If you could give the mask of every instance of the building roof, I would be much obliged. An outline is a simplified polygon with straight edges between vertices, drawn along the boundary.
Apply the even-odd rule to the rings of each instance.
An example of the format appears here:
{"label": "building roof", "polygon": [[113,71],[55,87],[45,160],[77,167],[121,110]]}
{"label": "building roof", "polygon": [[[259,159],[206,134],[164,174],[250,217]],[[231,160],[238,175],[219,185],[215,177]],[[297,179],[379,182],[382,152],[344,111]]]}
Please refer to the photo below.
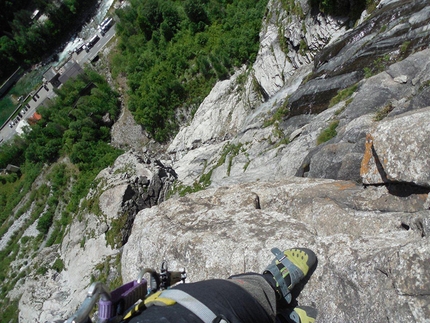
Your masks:
{"label": "building roof", "polygon": [[49,82],[53,79],[58,75],[58,72],[52,67],[47,71],[45,72],[43,76],[46,80],[47,81]]}
{"label": "building roof", "polygon": [[6,172],[10,172],[8,173],[15,172],[15,173],[18,172],[20,169],[20,167],[10,164],[8,164],[6,168]]}
{"label": "building roof", "polygon": [[42,119],[42,115],[38,114],[40,113],[35,112],[32,116],[27,119],[27,122],[30,124],[35,124],[37,122]]}
{"label": "building roof", "polygon": [[63,85],[68,79],[73,78],[82,73],[83,73],[83,69],[82,68],[79,64],[74,61],[69,61],[69,62],[65,64],[65,66],[61,69],[64,71],[59,78],[59,80]]}

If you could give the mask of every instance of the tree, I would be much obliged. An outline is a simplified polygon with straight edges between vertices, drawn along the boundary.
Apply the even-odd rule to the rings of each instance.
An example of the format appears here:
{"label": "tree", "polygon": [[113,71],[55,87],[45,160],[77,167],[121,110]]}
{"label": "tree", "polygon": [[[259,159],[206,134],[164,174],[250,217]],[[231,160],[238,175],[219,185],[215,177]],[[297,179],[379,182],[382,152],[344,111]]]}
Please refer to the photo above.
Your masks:
{"label": "tree", "polygon": [[208,17],[203,5],[200,0],[188,0],[185,2],[184,9],[186,14],[188,18],[191,22],[197,23],[202,22],[207,23],[208,21]]}
{"label": "tree", "polygon": [[16,136],[13,140],[3,143],[0,147],[0,168],[5,168],[9,164],[13,164],[19,166],[24,162],[25,158],[24,153],[27,147],[27,142],[20,137]]}

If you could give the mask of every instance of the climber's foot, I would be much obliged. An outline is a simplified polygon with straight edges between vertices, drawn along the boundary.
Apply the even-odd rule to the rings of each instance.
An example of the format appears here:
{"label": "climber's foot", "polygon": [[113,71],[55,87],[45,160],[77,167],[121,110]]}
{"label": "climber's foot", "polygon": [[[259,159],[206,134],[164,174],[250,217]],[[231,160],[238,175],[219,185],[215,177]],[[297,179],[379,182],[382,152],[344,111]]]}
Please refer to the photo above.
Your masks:
{"label": "climber's foot", "polygon": [[291,291],[294,287],[297,284],[308,274],[310,270],[315,264],[317,259],[315,253],[309,249],[303,248],[298,248],[288,249],[282,252],[277,248],[272,248],[272,252],[276,257],[266,269],[264,274],[271,273],[275,281],[276,288],[280,295],[289,303],[291,303]]}

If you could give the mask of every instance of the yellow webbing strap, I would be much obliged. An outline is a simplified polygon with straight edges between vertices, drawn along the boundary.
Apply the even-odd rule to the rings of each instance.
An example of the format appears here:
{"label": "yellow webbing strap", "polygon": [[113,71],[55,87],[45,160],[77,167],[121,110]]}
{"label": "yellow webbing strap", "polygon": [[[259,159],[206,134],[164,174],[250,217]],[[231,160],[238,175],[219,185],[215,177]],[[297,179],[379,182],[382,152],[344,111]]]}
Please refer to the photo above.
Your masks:
{"label": "yellow webbing strap", "polygon": [[134,305],[123,318],[123,320],[125,320],[131,317],[145,308],[153,305],[160,306],[168,306],[173,305],[177,302],[176,301],[172,299],[164,297],[160,297],[160,296],[162,292],[160,291],[159,291],[147,297],[144,302],[141,302]]}
{"label": "yellow webbing strap", "polygon": [[160,296],[162,293],[162,291],[159,291],[150,296],[145,299],[144,304],[148,307],[153,305],[162,306],[168,306],[173,305],[177,302],[175,300],[168,298],[164,297],[160,297]]}
{"label": "yellow webbing strap", "polygon": [[205,323],[217,322],[220,323],[230,323],[222,316],[218,316],[204,304],[192,296],[185,292],[181,290],[175,289],[168,289],[170,290],[159,291],[147,297],[145,301],[137,304],[124,316],[123,320],[126,320],[130,318],[134,315],[148,307],[155,305],[156,306],[168,306],[173,305],[177,303],[188,309],[198,317]]}

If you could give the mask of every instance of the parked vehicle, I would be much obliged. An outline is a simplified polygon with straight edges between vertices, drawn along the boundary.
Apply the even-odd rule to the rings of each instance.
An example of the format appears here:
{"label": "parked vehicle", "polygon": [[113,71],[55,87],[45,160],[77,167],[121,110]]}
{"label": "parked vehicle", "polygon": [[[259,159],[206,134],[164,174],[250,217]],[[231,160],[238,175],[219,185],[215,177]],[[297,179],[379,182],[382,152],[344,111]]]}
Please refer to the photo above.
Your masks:
{"label": "parked vehicle", "polygon": [[88,53],[90,49],[99,41],[100,37],[97,35],[94,36],[90,39],[86,45],[86,50]]}
{"label": "parked vehicle", "polygon": [[75,49],[76,54],[78,54],[82,52],[85,48],[85,44],[82,44]]}
{"label": "parked vehicle", "polygon": [[111,18],[107,18],[99,25],[98,29],[102,36],[104,36],[107,31],[109,30],[113,23],[113,19]]}

